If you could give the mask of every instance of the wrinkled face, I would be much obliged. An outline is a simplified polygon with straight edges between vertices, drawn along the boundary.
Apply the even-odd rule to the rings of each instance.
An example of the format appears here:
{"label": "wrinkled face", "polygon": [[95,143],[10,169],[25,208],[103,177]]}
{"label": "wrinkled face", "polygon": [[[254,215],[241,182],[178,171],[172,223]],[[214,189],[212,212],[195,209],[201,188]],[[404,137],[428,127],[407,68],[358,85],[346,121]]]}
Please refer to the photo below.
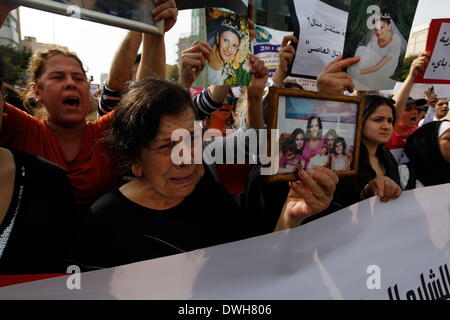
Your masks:
{"label": "wrinkled face", "polygon": [[412,129],[416,127],[417,127],[418,121],[420,121],[419,114],[417,109],[416,104],[407,104],[405,107],[403,112],[398,122],[399,127],[407,129]]}
{"label": "wrinkled face", "polygon": [[34,88],[35,98],[44,105],[48,113],[48,121],[63,127],[73,127],[84,122],[89,110],[90,103],[89,96],[89,85],[82,68],[76,59],[61,55],[56,55],[49,58],[45,63],[43,73]]}
{"label": "wrinkled face", "polygon": [[[193,164],[185,164],[177,165],[173,163],[171,158],[172,150],[177,143],[171,140],[172,132],[177,129],[185,129],[191,132],[191,137],[194,137],[194,127],[195,115],[192,109],[189,108],[180,114],[175,116],[166,115],[161,118],[160,126],[157,135],[149,144],[147,148],[143,148],[137,163],[142,169],[142,177],[138,178],[143,180],[155,196],[163,199],[172,200],[182,200],[192,192],[203,174],[203,164]],[[191,146],[191,157],[193,157],[193,140]]]}
{"label": "wrinkled face", "polygon": [[311,124],[310,131],[313,138],[317,138],[319,134],[320,129],[319,124],[319,123],[318,119],[314,118],[313,120],[312,118]]}
{"label": "wrinkled face", "polygon": [[375,23],[374,29],[374,33],[378,40],[383,40],[389,37],[391,33],[391,25],[381,20],[377,20]]}
{"label": "wrinkled face", "polygon": [[448,129],[440,136],[439,141],[439,147],[442,155],[447,162],[450,163],[450,129]]}
{"label": "wrinkled face", "polygon": [[382,105],[377,107],[373,113],[367,118],[363,126],[363,140],[367,145],[367,143],[374,144],[383,144],[388,142],[392,134],[393,130],[393,124],[394,120],[392,110],[388,105]]}
{"label": "wrinkled face", "polygon": [[447,98],[443,98],[445,99],[439,99],[436,105],[436,118],[440,119],[446,116],[448,112],[449,108],[449,102]]}
{"label": "wrinkled face", "polygon": [[334,143],[335,139],[333,135],[329,135],[326,137],[326,141],[325,141],[328,147],[329,148],[333,148]]}
{"label": "wrinkled face", "polygon": [[240,44],[240,40],[238,36],[234,33],[230,31],[225,31],[220,35],[219,40],[219,53],[221,57],[224,62],[230,62],[235,56],[238,50]]}
{"label": "wrinkled face", "polygon": [[295,140],[296,146],[298,150],[302,148],[304,144],[304,136],[302,133],[298,133]]}

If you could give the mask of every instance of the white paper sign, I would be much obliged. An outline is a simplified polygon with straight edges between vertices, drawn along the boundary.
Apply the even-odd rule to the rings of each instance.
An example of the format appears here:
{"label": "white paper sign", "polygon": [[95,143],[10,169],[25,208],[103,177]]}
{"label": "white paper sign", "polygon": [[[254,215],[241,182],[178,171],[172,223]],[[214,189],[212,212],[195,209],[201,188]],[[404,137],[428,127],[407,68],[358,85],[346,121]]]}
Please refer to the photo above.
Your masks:
{"label": "white paper sign", "polygon": [[68,290],[69,276],[0,288],[0,299],[220,299],[232,300],[241,299],[423,299],[450,298],[450,197],[450,184],[405,191],[400,198],[384,204],[374,197],[298,228],[249,239],[162,258],[81,274],[80,279],[81,290]]}
{"label": "white paper sign", "polygon": [[424,79],[441,80],[450,80],[450,23],[442,23],[433,53],[427,68],[425,72]]}
{"label": "white paper sign", "polygon": [[347,25],[348,12],[343,11],[318,0],[294,0],[296,14],[300,25],[299,44],[297,48],[297,52],[292,69],[291,74],[302,76],[316,77],[332,59],[342,54],[345,38],[346,27]]}

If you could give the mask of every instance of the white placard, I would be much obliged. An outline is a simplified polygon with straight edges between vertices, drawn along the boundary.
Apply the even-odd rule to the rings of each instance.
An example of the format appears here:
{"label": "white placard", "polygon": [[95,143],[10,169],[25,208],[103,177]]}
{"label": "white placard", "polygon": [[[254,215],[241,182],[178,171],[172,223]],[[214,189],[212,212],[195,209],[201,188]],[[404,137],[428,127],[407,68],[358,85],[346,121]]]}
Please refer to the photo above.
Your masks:
{"label": "white placard", "polygon": [[450,80],[450,23],[442,23],[436,43],[433,52],[432,56],[425,72],[424,79],[430,80]]}
{"label": "white placard", "polygon": [[347,22],[348,16],[348,12],[336,8],[318,0],[294,0],[296,14],[300,25],[299,43],[297,48],[297,52],[292,69],[292,74],[311,77],[316,77],[331,60],[342,54],[344,45]]}

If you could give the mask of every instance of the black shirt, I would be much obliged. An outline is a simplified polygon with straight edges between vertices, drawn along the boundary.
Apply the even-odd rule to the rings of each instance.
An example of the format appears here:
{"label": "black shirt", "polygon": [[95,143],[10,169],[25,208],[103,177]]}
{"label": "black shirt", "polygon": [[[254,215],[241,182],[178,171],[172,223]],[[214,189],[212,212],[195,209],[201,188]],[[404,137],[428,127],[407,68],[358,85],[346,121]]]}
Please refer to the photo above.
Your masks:
{"label": "black shirt", "polygon": [[51,273],[66,273],[65,264],[62,259],[72,239],[77,223],[75,218],[74,201],[71,186],[64,170],[58,166],[32,154],[11,149],[16,166],[15,184],[12,200],[6,216],[0,226],[0,235],[5,235],[5,229],[10,228],[9,237],[0,260],[0,274],[28,274]]}
{"label": "black shirt", "polygon": [[80,238],[81,243],[76,250],[76,254],[79,264],[86,269],[91,269],[121,265],[180,253],[249,237],[254,234],[249,221],[249,216],[241,211],[222,186],[203,177],[194,190],[181,204],[166,210],[155,210],[147,208],[135,203],[127,198],[118,190],[105,195],[91,206],[92,215],[86,224]]}

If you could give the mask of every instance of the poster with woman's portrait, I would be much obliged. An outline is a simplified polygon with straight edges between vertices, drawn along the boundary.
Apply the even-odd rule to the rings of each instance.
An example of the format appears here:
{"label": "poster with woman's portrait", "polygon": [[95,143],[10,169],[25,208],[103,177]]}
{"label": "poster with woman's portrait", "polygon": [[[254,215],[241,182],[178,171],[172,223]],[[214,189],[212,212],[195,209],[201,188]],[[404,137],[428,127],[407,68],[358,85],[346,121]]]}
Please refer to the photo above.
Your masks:
{"label": "poster with woman's portrait", "polygon": [[418,2],[418,0],[361,0],[352,2],[349,14],[344,49],[344,58],[348,57],[357,56],[361,58],[360,62],[350,67],[347,71],[354,81],[357,90],[367,91],[372,90],[389,90],[395,87],[395,79],[399,76],[405,55],[410,32]]}
{"label": "poster with woman's portrait", "polygon": [[[271,103],[269,129],[279,129],[278,148],[273,148],[278,151],[271,155],[271,162],[279,164],[272,177],[268,177],[269,181],[289,180],[296,179],[296,171],[303,169],[307,169],[319,166],[326,167],[334,171],[339,175],[355,174],[357,170],[360,140],[360,119],[362,112],[362,97],[333,96],[304,91],[288,89],[271,88],[270,95]],[[275,140],[271,139],[271,143]]]}
{"label": "poster with woman's portrait", "polygon": [[212,48],[207,67],[208,84],[213,85],[248,86],[251,79],[249,60],[250,47],[248,21],[246,17],[224,9],[212,8],[206,8],[207,32],[207,40]]}

